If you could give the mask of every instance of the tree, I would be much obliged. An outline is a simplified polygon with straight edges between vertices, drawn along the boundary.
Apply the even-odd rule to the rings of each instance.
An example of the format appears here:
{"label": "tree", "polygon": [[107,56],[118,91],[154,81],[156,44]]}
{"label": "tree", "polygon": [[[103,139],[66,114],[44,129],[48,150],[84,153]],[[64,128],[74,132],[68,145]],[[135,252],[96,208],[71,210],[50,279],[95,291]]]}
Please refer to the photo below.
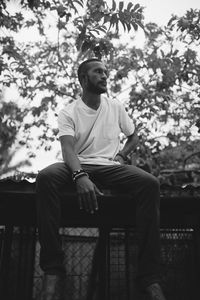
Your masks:
{"label": "tree", "polygon": [[[164,29],[153,23],[143,25],[143,11],[141,6],[130,2],[126,7],[123,2],[112,2],[112,7],[108,7],[105,1],[87,1],[85,8],[83,1],[36,1],[22,2],[23,9],[30,5],[33,15],[28,17],[20,13],[9,15],[5,5],[1,5],[2,28],[9,28],[17,33],[26,28],[30,29],[36,27],[39,33],[38,41],[31,43],[19,43],[10,35],[1,38],[2,45],[2,57],[0,65],[4,86],[12,87],[17,86],[22,105],[19,109],[24,125],[18,128],[23,134],[23,139],[19,142],[33,150],[32,133],[36,128],[40,128],[37,147],[43,147],[47,150],[51,150],[52,144],[57,137],[57,124],[55,120],[55,114],[59,109],[60,103],[72,101],[80,92],[76,77],[76,71],[79,61],[92,56],[102,57],[107,63],[110,73],[109,85],[112,97],[121,99],[125,92],[127,110],[137,126],[142,122],[143,126],[139,133],[141,143],[137,149],[139,157],[152,162],[152,166],[156,164],[166,168],[174,165],[174,161],[167,160],[166,156],[160,155],[164,148],[170,148],[181,145],[186,142],[189,144],[195,139],[193,125],[199,123],[199,97],[200,67],[197,49],[199,45],[199,18],[200,12],[196,10],[189,10],[181,19],[173,15]],[[137,48],[131,40],[127,45],[116,43],[119,38],[121,30],[128,31],[131,37],[139,27],[144,30],[146,38],[145,46],[141,49]],[[53,31],[56,38],[52,39],[49,35],[49,31]],[[176,167],[181,164],[178,158]],[[49,16],[53,22],[49,23]]]}
{"label": "tree", "polygon": [[[146,43],[142,50],[133,46],[129,47],[119,47],[116,51],[114,66],[115,71],[112,77],[112,88],[113,96],[120,95],[123,91],[124,87],[129,90],[129,101],[127,101],[127,108],[130,114],[136,121],[136,125],[142,122],[143,128],[140,133],[140,138],[141,142],[138,151],[139,156],[156,161],[156,165],[160,164],[161,167],[180,167],[180,158],[170,159],[164,155],[160,155],[164,148],[169,149],[182,146],[185,142],[189,145],[193,145],[193,140],[197,138],[194,126],[199,124],[200,106],[199,98],[200,92],[199,84],[200,82],[200,59],[198,51],[200,36],[199,19],[200,11],[191,10],[183,17],[179,19],[175,16],[171,18],[168,24],[165,28],[161,28],[153,23],[146,24],[145,28],[146,38]],[[182,28],[184,19],[189,20],[186,27]],[[182,164],[184,160],[182,156]]]}
{"label": "tree", "polygon": [[[17,149],[13,150],[11,147],[14,143],[18,133],[20,125],[23,120],[23,115],[20,109],[14,102],[10,101],[11,102],[3,102],[0,106],[0,150],[1,148],[0,155],[0,165],[1,167],[0,172],[0,176],[5,173],[7,172],[7,173],[14,169],[20,168],[21,167],[25,165],[30,165],[29,161],[28,160],[24,160],[18,163],[11,167],[10,164],[12,160],[12,158]],[[7,150],[12,149],[9,151]]]}
{"label": "tree", "polygon": [[[80,92],[76,77],[76,69],[79,61],[87,57],[94,56],[101,57],[105,55],[112,56],[113,46],[109,39],[113,34],[117,35],[121,24],[126,31],[137,30],[138,26],[143,27],[142,22],[143,17],[142,8],[139,4],[134,5],[130,2],[125,6],[123,2],[117,3],[113,0],[112,7],[108,7],[106,1],[60,0],[46,1],[38,0],[21,1],[21,10],[12,15],[7,8],[10,1],[2,1],[0,5],[0,14],[1,20],[0,27],[4,34],[1,38],[1,49],[0,70],[2,86],[2,91],[6,88],[17,88],[21,104],[20,107],[10,99],[9,103],[2,100],[1,131],[1,144],[5,146],[1,154],[1,161],[5,161],[7,152],[16,140],[18,132],[22,138],[17,143],[30,149],[30,157],[34,156],[32,137],[34,132],[40,127],[37,148],[43,146],[47,150],[51,150],[52,144],[57,137],[57,127],[55,119],[55,110],[61,101],[71,101]],[[39,39],[35,42],[19,42],[13,35],[33,28],[37,29]],[[7,113],[7,121],[3,115],[3,111],[8,111],[10,106],[10,113]],[[56,38],[52,39],[48,32],[56,33]],[[29,15],[26,14],[29,6]]]}

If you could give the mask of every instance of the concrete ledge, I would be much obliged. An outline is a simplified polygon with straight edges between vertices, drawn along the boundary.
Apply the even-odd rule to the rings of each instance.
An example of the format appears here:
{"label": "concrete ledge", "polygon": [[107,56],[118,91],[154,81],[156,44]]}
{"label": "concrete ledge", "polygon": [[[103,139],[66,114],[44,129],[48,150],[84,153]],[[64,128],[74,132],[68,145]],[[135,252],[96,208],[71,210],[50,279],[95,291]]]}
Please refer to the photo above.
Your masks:
{"label": "concrete ledge", "polygon": [[[61,226],[70,227],[99,227],[103,226],[114,227],[135,227],[135,217],[136,203],[130,196],[130,195],[107,191],[105,191],[105,196],[98,196],[99,210],[92,215],[83,211],[80,211],[78,205],[77,196],[75,192],[65,193],[64,192],[61,200],[62,222]],[[5,182],[0,182],[0,225],[27,225],[36,226],[35,184],[27,182],[26,180],[19,182],[14,182],[10,180],[3,181]],[[170,197],[172,196],[161,196],[161,228],[187,228],[200,227],[200,196],[184,195]]]}

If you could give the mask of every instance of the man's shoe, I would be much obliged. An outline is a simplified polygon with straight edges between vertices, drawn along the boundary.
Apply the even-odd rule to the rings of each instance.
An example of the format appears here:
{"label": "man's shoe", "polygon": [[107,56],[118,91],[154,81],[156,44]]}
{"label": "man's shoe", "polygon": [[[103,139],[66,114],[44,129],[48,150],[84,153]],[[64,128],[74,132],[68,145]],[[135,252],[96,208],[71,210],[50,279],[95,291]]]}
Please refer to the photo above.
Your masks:
{"label": "man's shoe", "polygon": [[64,276],[54,275],[45,274],[43,280],[42,288],[41,293],[39,300],[64,300],[65,281],[65,277]]}
{"label": "man's shoe", "polygon": [[160,285],[158,283],[154,283],[152,284],[146,288],[146,291],[149,295],[151,300],[166,300],[166,298],[165,298]]}

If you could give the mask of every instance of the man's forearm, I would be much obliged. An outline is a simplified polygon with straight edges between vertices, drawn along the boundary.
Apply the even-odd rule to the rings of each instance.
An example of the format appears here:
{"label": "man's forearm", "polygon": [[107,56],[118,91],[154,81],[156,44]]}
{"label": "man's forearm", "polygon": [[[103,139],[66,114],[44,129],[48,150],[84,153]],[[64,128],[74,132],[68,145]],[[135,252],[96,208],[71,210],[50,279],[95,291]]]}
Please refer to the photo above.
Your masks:
{"label": "man's forearm", "polygon": [[77,170],[81,169],[81,165],[77,155],[75,152],[74,147],[74,138],[71,136],[63,136],[59,138],[61,143],[62,153],[63,159],[65,163],[70,169],[73,172]]}
{"label": "man's forearm", "polygon": [[126,142],[123,148],[120,152],[124,157],[128,157],[126,156],[135,149],[138,143],[138,136],[135,134],[132,135],[128,137]]}
{"label": "man's forearm", "polygon": [[65,163],[70,169],[73,172],[77,170],[81,169],[81,165],[79,160],[77,156],[72,149],[68,148],[69,149],[62,150],[63,159]]}
{"label": "man's forearm", "polygon": [[102,195],[101,193],[92,181],[91,181],[86,172],[81,172],[83,171],[73,173],[81,169],[81,165],[75,150],[74,144],[74,140],[73,136],[65,135],[67,136],[61,136],[60,138],[62,151],[63,159],[66,165],[69,167],[73,174],[72,173],[72,178],[75,184],[77,193],[78,194],[78,198],[80,209],[85,209],[86,212],[94,213],[98,208],[98,204],[97,200],[96,193],[99,194],[98,193]]}

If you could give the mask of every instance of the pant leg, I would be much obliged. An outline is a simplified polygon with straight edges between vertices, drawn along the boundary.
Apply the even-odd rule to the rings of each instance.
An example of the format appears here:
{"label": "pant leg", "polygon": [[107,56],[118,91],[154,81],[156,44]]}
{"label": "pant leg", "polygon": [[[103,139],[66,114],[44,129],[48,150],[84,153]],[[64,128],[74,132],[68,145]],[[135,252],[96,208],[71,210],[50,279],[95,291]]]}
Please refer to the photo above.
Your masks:
{"label": "pant leg", "polygon": [[160,241],[159,218],[160,196],[159,182],[154,176],[134,166],[124,165],[119,166],[106,166],[97,168],[95,177],[106,187],[113,188],[117,188],[133,195],[133,198],[136,203],[136,228],[138,235],[139,252],[138,259],[138,273],[137,278],[140,284],[145,287],[154,282],[159,282],[160,262]]}
{"label": "pant leg", "polygon": [[41,268],[45,273],[50,274],[57,274],[65,272],[64,266],[63,264],[64,254],[62,250],[60,237],[59,234],[60,221],[61,221],[60,199],[62,192],[72,188],[72,182],[69,170],[67,168],[64,163],[56,163],[51,165],[39,172],[36,180],[37,210],[38,229],[39,235],[39,240],[41,248],[40,251],[40,264]]}

